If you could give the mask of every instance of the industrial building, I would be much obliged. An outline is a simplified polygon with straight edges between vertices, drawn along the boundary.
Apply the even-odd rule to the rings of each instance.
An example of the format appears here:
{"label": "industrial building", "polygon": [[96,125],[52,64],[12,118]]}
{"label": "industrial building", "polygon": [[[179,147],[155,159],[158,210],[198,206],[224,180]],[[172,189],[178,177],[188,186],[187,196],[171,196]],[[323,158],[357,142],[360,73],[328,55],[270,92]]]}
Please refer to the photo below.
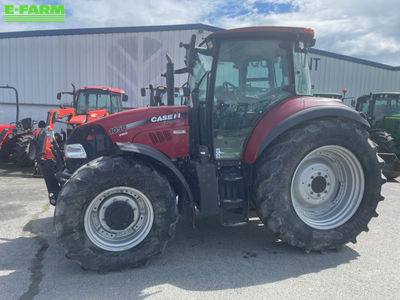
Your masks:
{"label": "industrial building", "polygon": [[[166,61],[165,54],[169,54],[175,62],[175,68],[184,67],[184,49],[179,47],[179,42],[188,42],[192,34],[196,34],[198,41],[221,28],[200,24],[184,25],[71,29],[0,33],[1,64],[0,77],[0,85],[10,85],[18,88],[20,103],[20,118],[30,116],[36,120],[45,119],[48,109],[58,107],[61,103],[55,98],[58,91],[72,91],[71,82],[77,87],[94,85],[99,86],[108,86],[125,90],[129,97],[126,107],[136,107],[148,105],[149,97],[140,97],[140,88],[152,85],[164,84],[165,80],[161,75],[165,70]],[[349,99],[373,91],[398,91],[400,87],[400,68],[311,48],[308,62],[311,72],[311,77],[315,92],[341,92],[342,88],[347,88]],[[0,123],[8,123],[15,120],[15,101],[12,91],[0,90]],[[184,83],[187,75],[179,75],[176,79],[176,86]]]}

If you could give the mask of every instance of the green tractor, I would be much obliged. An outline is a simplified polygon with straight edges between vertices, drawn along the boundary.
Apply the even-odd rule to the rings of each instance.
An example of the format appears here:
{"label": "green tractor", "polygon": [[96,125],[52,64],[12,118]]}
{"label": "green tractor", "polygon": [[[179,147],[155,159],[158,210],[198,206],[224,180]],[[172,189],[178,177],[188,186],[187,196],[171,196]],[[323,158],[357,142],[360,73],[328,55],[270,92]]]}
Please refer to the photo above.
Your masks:
{"label": "green tractor", "polygon": [[398,158],[400,155],[400,92],[381,92],[377,93],[372,93],[362,96],[357,99],[356,110],[364,114],[371,125],[370,137],[378,146],[378,151],[380,155],[385,161],[385,166],[383,170],[384,175],[389,179],[392,179],[400,175],[400,161]]}

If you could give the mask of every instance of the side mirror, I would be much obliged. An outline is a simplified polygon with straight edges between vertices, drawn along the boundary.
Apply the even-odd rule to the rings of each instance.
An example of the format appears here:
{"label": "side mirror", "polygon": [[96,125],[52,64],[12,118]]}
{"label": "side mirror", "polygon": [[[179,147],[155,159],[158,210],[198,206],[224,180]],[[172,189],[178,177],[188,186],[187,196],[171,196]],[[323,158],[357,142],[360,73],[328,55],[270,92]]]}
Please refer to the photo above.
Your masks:
{"label": "side mirror", "polygon": [[122,96],[122,100],[123,102],[127,102],[128,100],[128,95],[124,94]]}
{"label": "side mirror", "polygon": [[141,95],[142,97],[146,96],[146,89],[145,88],[141,88]]}
{"label": "side mirror", "polygon": [[184,83],[186,84],[183,84],[181,88],[179,90],[180,96],[189,97],[190,95],[190,89],[188,83]]}
{"label": "side mirror", "polygon": [[58,92],[56,98],[57,96],[57,100],[61,100],[62,93],[60,92]]}

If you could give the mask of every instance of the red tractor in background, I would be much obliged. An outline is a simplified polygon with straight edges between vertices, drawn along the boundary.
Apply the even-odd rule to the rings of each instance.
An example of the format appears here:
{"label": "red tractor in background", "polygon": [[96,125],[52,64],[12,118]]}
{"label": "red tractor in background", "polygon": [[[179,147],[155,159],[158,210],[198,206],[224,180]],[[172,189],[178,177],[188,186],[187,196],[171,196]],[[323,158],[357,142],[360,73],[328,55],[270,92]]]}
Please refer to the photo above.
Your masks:
{"label": "red tractor in background", "polygon": [[37,149],[35,141],[35,137],[39,134],[40,128],[44,126],[44,121],[39,122],[39,129],[34,129],[36,122],[29,118],[25,118],[19,121],[19,100],[17,88],[7,85],[5,86],[0,86],[1,89],[10,89],[15,92],[16,104],[16,120],[15,124],[0,124],[0,159],[8,161],[11,157],[21,166],[29,166],[33,165],[37,154]]}
{"label": "red tractor in background", "polygon": [[[122,102],[127,101],[128,97],[124,90],[100,86],[85,86],[77,90],[73,84],[73,92],[59,92],[56,99],[61,100],[63,94],[67,94],[73,96],[72,107],[66,107],[63,104],[61,109],[53,109],[48,112],[46,126],[38,136],[37,141],[41,150],[40,156],[44,159],[50,159],[55,160],[54,151],[62,151],[64,144],[69,133],[78,125],[92,121],[123,110]],[[56,123],[64,123],[67,127],[65,132],[62,128],[60,133],[54,131]],[[40,169],[36,168],[37,173]]]}
{"label": "red tractor in background", "polygon": [[[186,48],[186,68],[174,71],[172,60],[168,59],[166,78],[169,105],[134,109],[118,113],[79,126],[72,131],[65,146],[65,157],[57,157],[60,168],[47,169],[45,178],[51,204],[55,205],[54,221],[57,241],[66,250],[66,257],[78,262],[83,268],[106,271],[143,265],[150,257],[163,252],[168,241],[174,236],[179,213],[191,217],[194,223],[196,209],[202,214],[219,214],[223,226],[241,226],[249,222],[249,207],[254,207],[260,219],[280,240],[309,252],[340,248],[344,243],[355,242],[358,234],[367,230],[370,219],[377,216],[376,207],[382,199],[381,186],[385,181],[381,176],[382,161],[377,156],[375,146],[368,138],[369,123],[361,115],[338,100],[312,97],[309,71],[306,56],[308,48],[315,44],[313,29],[286,27],[252,27],[221,31],[211,34],[196,48],[194,35],[189,44],[182,45]],[[188,80],[182,87],[186,105],[174,106],[174,73],[188,72]]]}
{"label": "red tractor in background", "polygon": [[141,96],[144,97],[146,96],[146,89],[150,90],[150,100],[149,105],[152,106],[158,106],[169,105],[180,106],[185,105],[185,98],[184,96],[180,94],[181,88],[182,87],[174,87],[174,100],[173,104],[168,104],[168,101],[167,86],[160,85],[155,88],[150,84],[148,88],[142,88],[141,89]]}

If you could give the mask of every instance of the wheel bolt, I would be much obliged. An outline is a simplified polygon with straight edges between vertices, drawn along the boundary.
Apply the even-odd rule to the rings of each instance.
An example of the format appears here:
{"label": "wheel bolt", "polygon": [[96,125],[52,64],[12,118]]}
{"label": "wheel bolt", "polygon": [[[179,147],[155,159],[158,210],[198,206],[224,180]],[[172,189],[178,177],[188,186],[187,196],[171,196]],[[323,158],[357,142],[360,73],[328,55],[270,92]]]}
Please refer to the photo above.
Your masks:
{"label": "wheel bolt", "polygon": [[312,190],[310,193],[311,194],[313,194]]}
{"label": "wheel bolt", "polygon": [[311,179],[314,179],[314,176],[311,176]]}
{"label": "wheel bolt", "polygon": [[328,178],[328,176],[326,175],[323,177]]}
{"label": "wheel bolt", "polygon": [[310,185],[312,184],[308,184],[308,187],[312,186]]}
{"label": "wheel bolt", "polygon": [[321,174],[321,172],[318,172],[319,177]]}
{"label": "wheel bolt", "polygon": [[325,190],[324,193],[327,193],[327,190]]}
{"label": "wheel bolt", "polygon": [[318,197],[320,197],[320,194],[317,194]]}

